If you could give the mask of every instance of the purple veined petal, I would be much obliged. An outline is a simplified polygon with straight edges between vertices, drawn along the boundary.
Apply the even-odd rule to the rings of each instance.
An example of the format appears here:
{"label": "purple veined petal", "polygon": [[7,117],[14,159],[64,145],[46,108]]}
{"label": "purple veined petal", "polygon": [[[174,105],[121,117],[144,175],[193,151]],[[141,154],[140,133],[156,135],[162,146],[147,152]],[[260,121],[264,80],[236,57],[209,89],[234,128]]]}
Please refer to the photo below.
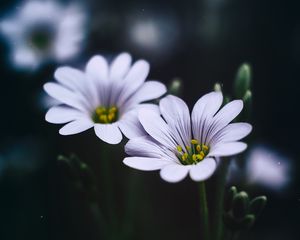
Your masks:
{"label": "purple veined petal", "polygon": [[90,117],[87,114],[80,111],[76,109],[66,106],[55,106],[51,108],[50,108],[46,114],[45,118],[47,122],[58,124],[66,123],[77,119],[81,119],[85,117],[88,118]]}
{"label": "purple veined petal", "polygon": [[68,123],[58,131],[62,135],[71,135],[75,134],[80,133],[89,129],[93,127],[94,123],[89,119],[85,118],[80,118],[82,119],[77,119],[69,123]]}
{"label": "purple veined petal", "polygon": [[185,146],[189,146],[190,145],[190,141],[192,137],[191,132],[191,123],[189,110],[185,102],[181,99],[175,96],[169,95],[164,98],[160,100],[159,106],[163,117],[166,121],[176,139],[177,143],[186,151]]}
{"label": "purple veined petal", "polygon": [[216,161],[212,158],[204,158],[204,159],[195,165],[192,165],[190,171],[190,176],[192,180],[197,181],[204,181],[211,177],[212,175],[215,171],[217,166]]}
{"label": "purple veined petal", "polygon": [[252,127],[250,124],[240,122],[242,123],[232,123],[228,125],[213,136],[209,136],[211,137],[207,140],[208,144],[208,145],[212,145],[212,146],[220,142],[230,142],[237,141],[245,137],[252,131]]}
{"label": "purple veined petal", "polygon": [[143,127],[148,134],[160,143],[170,149],[176,149],[177,144],[174,140],[172,136],[171,130],[164,120],[160,117],[160,115],[153,111],[151,111],[147,109],[140,109],[138,115],[138,117]]}
{"label": "purple veined petal", "polygon": [[69,89],[81,92],[83,87],[84,87],[84,83],[86,80],[86,78],[83,72],[74,68],[66,66],[62,67],[60,67],[55,71],[54,76],[57,81]]}
{"label": "purple veined petal", "polygon": [[99,82],[107,83],[109,78],[108,77],[109,67],[107,62],[105,58],[99,55],[92,57],[88,62],[86,66],[86,72],[97,84],[97,86],[99,86]]}
{"label": "purple veined petal", "polygon": [[161,147],[158,142],[149,136],[140,136],[142,137],[137,137],[129,140],[125,146],[125,151],[128,155],[133,156],[148,157],[165,159],[167,161],[173,161],[173,159],[169,157],[166,153],[166,150]]}
{"label": "purple veined petal", "polygon": [[127,102],[130,104],[135,103],[139,103],[151,100],[158,98],[167,92],[166,86],[163,84],[157,81],[146,81],[137,91],[137,92],[132,95],[128,100]]}
{"label": "purple veined petal", "polygon": [[221,92],[212,92],[205,95],[198,100],[194,106],[191,119],[192,119],[192,126],[194,138],[198,140],[203,143],[204,142],[204,138],[208,129],[208,127],[211,122],[214,115],[218,110],[221,106],[223,101],[223,96]]}
{"label": "purple veined petal", "polygon": [[123,81],[124,76],[127,74],[130,68],[132,59],[131,58],[130,54],[126,53],[121,53],[115,58],[111,65],[109,73],[109,77],[111,81],[115,81],[118,80]]}
{"label": "purple veined petal", "polygon": [[95,132],[97,136],[98,137],[105,142],[109,143],[110,144],[116,144],[120,143],[122,139],[122,135],[118,127],[119,126],[115,123],[111,124],[95,124],[94,129],[95,127]]}
{"label": "purple veined petal", "polygon": [[138,170],[149,171],[158,170],[165,166],[167,164],[168,164],[167,162],[163,160],[158,158],[140,157],[128,157],[123,160],[123,162],[124,164],[130,167]]}
{"label": "purple veined petal", "polygon": [[174,164],[170,164],[166,166],[161,169],[160,174],[161,178],[166,181],[171,183],[175,183],[180,181],[184,179],[187,175],[191,166],[189,165],[186,166],[175,163]]}
{"label": "purple veined petal", "polygon": [[77,93],[77,94],[65,88],[58,84],[54,83],[48,83],[44,84],[44,90],[52,97],[65,104],[83,111],[87,113],[87,108],[89,108],[89,103],[86,102],[86,101],[81,94]]}
{"label": "purple veined petal", "polygon": [[121,105],[143,84],[147,77],[150,69],[149,63],[143,60],[137,60],[139,61],[135,62],[123,80],[124,82],[122,90],[118,98],[118,104]]}
{"label": "purple veined petal", "polygon": [[129,139],[136,137],[145,135],[147,134],[143,128],[138,118],[138,111],[135,109],[124,114],[120,120],[119,119],[118,125],[124,135]]}
{"label": "purple veined petal", "polygon": [[205,140],[209,139],[222,129],[225,127],[242,111],[243,107],[243,101],[241,100],[233,100],[224,106],[214,117],[210,125],[209,130],[209,131]]}
{"label": "purple veined petal", "polygon": [[90,79],[81,71],[71,67],[59,67],[55,72],[54,76],[57,81],[68,88],[69,89],[80,93],[87,99],[88,99],[91,104],[91,106],[96,107],[98,103],[97,89],[97,85],[93,84],[93,81]]}
{"label": "purple veined petal", "polygon": [[208,157],[212,156],[213,157],[222,157],[235,155],[242,152],[247,148],[247,144],[242,142],[224,142],[226,143],[221,143],[217,144],[210,149],[210,153],[209,151]]}

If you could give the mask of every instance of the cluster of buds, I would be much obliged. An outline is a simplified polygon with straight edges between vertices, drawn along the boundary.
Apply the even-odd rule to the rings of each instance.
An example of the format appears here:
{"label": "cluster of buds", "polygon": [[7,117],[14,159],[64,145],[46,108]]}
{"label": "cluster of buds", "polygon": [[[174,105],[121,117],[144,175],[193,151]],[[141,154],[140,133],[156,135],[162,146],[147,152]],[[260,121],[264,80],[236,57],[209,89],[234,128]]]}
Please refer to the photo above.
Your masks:
{"label": "cluster of buds", "polygon": [[240,231],[245,230],[251,228],[262,211],[265,207],[267,200],[266,196],[259,196],[251,200],[249,198],[248,194],[244,191],[238,192],[236,187],[232,186],[229,190],[225,201],[223,219],[226,227],[233,231]]}
{"label": "cluster of buds", "polygon": [[69,178],[73,188],[78,191],[84,193],[91,202],[97,201],[98,197],[98,191],[97,182],[94,174],[88,165],[80,160],[76,155],[72,154],[68,157],[62,156],[63,155],[58,156],[58,163],[61,170]]}

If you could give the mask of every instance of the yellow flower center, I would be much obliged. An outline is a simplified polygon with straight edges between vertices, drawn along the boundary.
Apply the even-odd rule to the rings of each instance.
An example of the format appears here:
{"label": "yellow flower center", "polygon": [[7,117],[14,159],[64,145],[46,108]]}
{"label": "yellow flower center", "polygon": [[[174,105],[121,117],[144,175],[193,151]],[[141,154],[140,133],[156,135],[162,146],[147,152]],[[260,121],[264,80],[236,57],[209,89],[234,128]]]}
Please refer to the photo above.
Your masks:
{"label": "yellow flower center", "polygon": [[106,124],[116,122],[118,118],[118,111],[117,107],[113,106],[109,107],[100,106],[96,108],[94,113],[93,115],[93,119],[95,123],[99,123]]}
{"label": "yellow flower center", "polygon": [[191,145],[189,146],[185,146],[186,151],[184,151],[182,146],[178,145],[177,148],[177,154],[176,154],[178,158],[183,165],[189,165],[196,164],[201,161],[206,157],[209,152],[209,148],[207,145],[199,143],[198,140],[194,139],[191,140]]}

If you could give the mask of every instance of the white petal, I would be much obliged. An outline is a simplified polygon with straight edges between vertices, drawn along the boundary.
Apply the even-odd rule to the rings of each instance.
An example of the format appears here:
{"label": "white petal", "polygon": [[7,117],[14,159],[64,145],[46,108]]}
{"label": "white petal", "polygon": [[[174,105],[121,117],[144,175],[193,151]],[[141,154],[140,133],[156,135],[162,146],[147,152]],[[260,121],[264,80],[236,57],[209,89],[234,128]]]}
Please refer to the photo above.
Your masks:
{"label": "white petal", "polygon": [[83,97],[79,94],[78,93],[76,94],[73,92],[65,88],[58,84],[54,83],[48,83],[44,84],[44,90],[52,97],[65,104],[81,110],[85,112],[87,108],[87,104]]}
{"label": "white petal", "polygon": [[166,162],[158,158],[139,157],[128,157],[123,160],[123,162],[124,164],[132,168],[145,171],[149,171],[161,169],[162,167],[166,165]]}
{"label": "white petal", "polygon": [[192,111],[192,126],[194,137],[201,142],[205,142],[205,136],[207,133],[208,127],[207,127],[210,123],[214,115],[218,110],[222,104],[223,100],[223,97],[221,92],[212,92],[205,95],[198,100],[195,105]]}
{"label": "white petal", "polygon": [[63,85],[71,89],[72,90],[81,90],[84,84],[84,81],[86,81],[86,77],[85,77],[84,73],[74,68],[65,66],[67,67],[60,67],[55,71],[54,76],[57,81]]}
{"label": "white petal", "polygon": [[88,116],[81,112],[75,109],[65,106],[55,106],[51,108],[50,108],[46,114],[45,118],[46,120],[47,121],[51,123],[57,123],[57,124],[69,122],[79,118],[82,118],[86,116],[88,119]]}
{"label": "white petal", "polygon": [[117,125],[118,124],[112,123],[114,124],[95,124],[95,132],[98,137],[105,142],[109,143],[110,144],[116,144],[120,143],[122,139],[122,135]]}
{"label": "white petal", "polygon": [[250,124],[246,123],[231,123],[214,135],[210,141],[210,139],[208,140],[209,144],[210,145],[214,145],[218,143],[219,142],[230,142],[237,141],[243,138],[248,135],[251,131],[252,130],[252,126]]}
{"label": "white petal", "polygon": [[207,139],[210,139],[215,134],[226,126],[242,111],[243,107],[243,101],[241,100],[234,100],[225,105],[214,117],[211,124],[209,136],[207,136]]}
{"label": "white petal", "polygon": [[118,125],[124,135],[129,139],[136,137],[145,135],[147,134],[143,128],[138,118],[138,115],[137,110],[132,110],[124,115],[120,120]]}
{"label": "white petal", "polygon": [[165,94],[167,90],[165,85],[157,81],[146,81],[137,91],[132,97],[130,97],[128,101],[138,103],[151,100],[158,98],[164,94]]}
{"label": "white petal", "polygon": [[184,147],[189,145],[190,144],[191,136],[191,125],[189,109],[184,101],[176,96],[168,95],[168,96],[160,100],[159,107],[164,119],[165,119],[168,124],[169,125],[172,132],[175,137],[178,144]]}
{"label": "white petal", "polygon": [[16,19],[12,19],[4,20],[0,21],[0,30],[3,34],[8,35],[8,37],[14,38],[19,36],[20,33],[21,35],[23,24],[22,26],[22,22],[19,22],[18,19],[14,18]]}
{"label": "white petal", "polygon": [[170,164],[162,168],[162,169],[160,172],[160,176],[166,181],[171,183],[175,183],[180,181],[184,179],[187,175],[190,168],[190,164],[189,166],[186,166],[175,163],[176,164]]}
{"label": "white petal", "polygon": [[106,82],[108,81],[108,70],[109,68],[107,62],[105,58],[99,55],[92,57],[87,64],[86,68],[86,72],[97,81],[101,81]]}
{"label": "white petal", "polygon": [[93,126],[94,123],[89,119],[85,118],[81,118],[73,121],[67,124],[59,130],[59,133],[62,135],[70,135],[79,133],[85,131]]}
{"label": "white petal", "polygon": [[215,171],[217,166],[216,161],[212,158],[205,158],[197,164],[192,166],[190,170],[190,176],[192,180],[197,181],[204,181],[210,177]]}
{"label": "white petal", "polygon": [[138,60],[140,61],[135,62],[124,79],[124,86],[118,100],[119,104],[122,104],[130,96],[142,85],[146,78],[149,72],[150,67],[148,62],[147,62],[143,60]]}
{"label": "white petal", "polygon": [[169,127],[166,123],[160,116],[160,115],[153,111],[151,111],[147,109],[141,109],[138,114],[138,117],[143,127],[148,134],[162,144],[170,149],[176,149],[177,144],[175,142],[172,137],[172,134]]}
{"label": "white petal", "polygon": [[123,80],[123,78],[128,71],[129,71],[131,64],[131,56],[127,53],[122,53],[118,55],[112,63],[110,69],[110,79],[113,80]]}
{"label": "white petal", "polygon": [[228,156],[234,155],[242,152],[247,148],[247,144],[242,142],[226,142],[224,143],[220,143],[215,146],[213,146],[208,155],[209,156],[217,157]]}
{"label": "white petal", "polygon": [[42,59],[39,57],[37,55],[33,50],[27,47],[23,46],[17,46],[12,55],[12,61],[17,65],[20,67],[23,67],[35,69],[36,68],[42,63],[43,59]]}
{"label": "white petal", "polygon": [[[164,154],[163,155],[163,150],[155,140],[149,136],[140,136],[142,137],[137,137],[129,140],[125,146],[125,151],[128,155],[133,156],[149,157],[156,158],[161,158]],[[167,158],[166,161],[168,160]]]}

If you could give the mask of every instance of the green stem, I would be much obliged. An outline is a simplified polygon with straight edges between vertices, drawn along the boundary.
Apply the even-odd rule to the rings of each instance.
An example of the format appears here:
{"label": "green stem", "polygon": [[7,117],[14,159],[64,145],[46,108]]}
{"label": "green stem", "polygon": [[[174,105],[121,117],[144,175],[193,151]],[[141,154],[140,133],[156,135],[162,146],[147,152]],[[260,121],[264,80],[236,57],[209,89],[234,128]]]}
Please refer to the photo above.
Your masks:
{"label": "green stem", "polygon": [[[109,147],[102,144],[101,153],[101,172],[103,184],[102,184],[104,192],[106,199],[106,205],[109,222],[110,227],[109,225],[111,235],[115,234],[117,229],[117,217],[116,215],[113,188],[112,169],[112,160],[113,160],[110,154]],[[111,239],[115,237],[111,236]]]}
{"label": "green stem", "polygon": [[126,197],[127,197],[125,211],[123,221],[123,233],[124,239],[131,239],[133,238],[134,230],[134,225],[135,207],[137,206],[138,202],[138,194],[140,180],[138,179],[138,175],[130,172],[130,176],[128,178],[128,185]]}
{"label": "green stem", "polygon": [[200,182],[199,184],[199,188],[200,206],[200,214],[202,230],[202,240],[209,240],[209,214],[208,210],[206,193],[205,182]]}
{"label": "green stem", "polygon": [[220,240],[222,236],[224,227],[223,224],[222,216],[224,211],[224,193],[228,168],[230,161],[230,159],[221,159],[220,162],[219,171],[216,177],[216,188],[215,201],[213,206],[212,207],[212,224],[213,228],[212,235],[212,240]]}

